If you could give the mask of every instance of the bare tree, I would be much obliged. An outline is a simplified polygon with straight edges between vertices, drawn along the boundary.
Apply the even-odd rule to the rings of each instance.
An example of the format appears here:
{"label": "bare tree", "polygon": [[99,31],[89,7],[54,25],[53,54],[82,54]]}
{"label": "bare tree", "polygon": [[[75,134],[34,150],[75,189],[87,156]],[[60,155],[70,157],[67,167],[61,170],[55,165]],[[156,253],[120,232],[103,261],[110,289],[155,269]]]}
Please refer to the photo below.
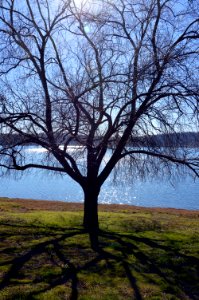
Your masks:
{"label": "bare tree", "polygon": [[[199,18],[196,2],[172,0],[137,0],[97,1],[77,5],[75,1],[25,0],[0,0],[0,63],[1,87],[0,114],[1,134],[9,139],[1,149],[1,166],[8,169],[25,170],[31,168],[45,169],[68,174],[81,186],[84,192],[84,228],[95,235],[98,230],[98,213],[97,204],[101,186],[119,162],[131,162],[132,174],[137,167],[142,174],[151,162],[151,157],[160,166],[166,168],[172,163],[186,167],[192,171],[195,176],[199,176],[199,158],[197,153],[191,152],[181,146],[175,138],[168,144],[152,142],[151,135],[160,134],[164,137],[182,131],[198,131],[199,86],[198,82]],[[31,143],[44,147],[47,151],[49,160],[26,162],[24,148]],[[76,151],[71,151],[71,145],[79,146]],[[109,150],[109,156],[104,163],[104,158]]]}

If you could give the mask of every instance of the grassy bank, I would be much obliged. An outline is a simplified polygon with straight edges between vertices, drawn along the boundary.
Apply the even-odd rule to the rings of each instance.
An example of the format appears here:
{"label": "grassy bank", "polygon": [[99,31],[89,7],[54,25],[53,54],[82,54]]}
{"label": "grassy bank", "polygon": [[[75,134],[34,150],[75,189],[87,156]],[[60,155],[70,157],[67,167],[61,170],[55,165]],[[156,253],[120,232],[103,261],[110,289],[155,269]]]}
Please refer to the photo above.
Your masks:
{"label": "grassy bank", "polygon": [[152,209],[112,205],[108,206],[104,205],[100,206],[99,216],[101,228],[100,237],[101,251],[95,252],[91,249],[88,235],[84,233],[80,225],[82,221],[82,205],[58,202],[5,199],[0,198],[0,299],[40,299],[51,300],[62,299],[108,299],[199,299],[199,211],[192,211],[165,209]]}

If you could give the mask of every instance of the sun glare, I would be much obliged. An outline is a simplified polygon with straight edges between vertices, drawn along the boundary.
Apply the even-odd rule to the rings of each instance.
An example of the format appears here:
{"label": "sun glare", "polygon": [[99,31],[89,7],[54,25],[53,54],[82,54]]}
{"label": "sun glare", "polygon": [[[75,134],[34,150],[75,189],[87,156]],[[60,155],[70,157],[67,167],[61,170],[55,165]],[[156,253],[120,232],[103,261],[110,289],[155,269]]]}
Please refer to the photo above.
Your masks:
{"label": "sun glare", "polygon": [[94,12],[95,12],[101,8],[103,4],[103,1],[95,0],[72,0],[72,2],[71,3],[77,8],[81,10],[88,10]]}

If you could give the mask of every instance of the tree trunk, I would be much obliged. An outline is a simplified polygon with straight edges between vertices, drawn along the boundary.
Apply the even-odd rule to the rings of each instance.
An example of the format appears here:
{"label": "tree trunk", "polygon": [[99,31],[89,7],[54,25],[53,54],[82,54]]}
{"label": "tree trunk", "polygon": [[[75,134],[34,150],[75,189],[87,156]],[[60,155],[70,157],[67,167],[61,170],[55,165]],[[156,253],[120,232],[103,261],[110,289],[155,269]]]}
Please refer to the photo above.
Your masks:
{"label": "tree trunk", "polygon": [[85,230],[89,233],[90,237],[91,245],[94,250],[98,249],[98,234],[99,230],[98,213],[98,197],[100,189],[94,185],[91,184],[91,185],[85,188],[84,191],[84,218],[83,225]]}
{"label": "tree trunk", "polygon": [[98,202],[99,188],[95,187],[96,186],[92,186],[85,189],[84,190],[84,221],[83,223],[84,227],[88,232],[93,231],[98,231],[99,227],[98,218]]}

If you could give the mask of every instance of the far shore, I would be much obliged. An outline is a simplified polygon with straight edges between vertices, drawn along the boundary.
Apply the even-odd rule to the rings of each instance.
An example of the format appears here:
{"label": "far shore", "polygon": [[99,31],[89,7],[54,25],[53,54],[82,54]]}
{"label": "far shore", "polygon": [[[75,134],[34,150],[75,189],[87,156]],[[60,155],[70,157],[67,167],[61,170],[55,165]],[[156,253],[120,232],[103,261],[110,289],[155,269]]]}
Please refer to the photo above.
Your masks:
{"label": "far shore", "polygon": [[[53,211],[79,211],[83,210],[83,203],[72,202],[68,202],[52,200],[46,200],[26,199],[16,198],[0,197],[0,213],[2,210],[1,203],[6,202],[11,202],[16,205],[17,210],[19,211],[19,206],[21,212],[26,212],[34,210]],[[199,210],[192,210],[172,208],[149,207],[145,207],[129,205],[117,204],[99,204],[99,211],[112,212],[121,212],[125,211],[126,212],[141,211],[153,213],[154,212],[159,212],[171,214],[190,215],[199,215]]]}

